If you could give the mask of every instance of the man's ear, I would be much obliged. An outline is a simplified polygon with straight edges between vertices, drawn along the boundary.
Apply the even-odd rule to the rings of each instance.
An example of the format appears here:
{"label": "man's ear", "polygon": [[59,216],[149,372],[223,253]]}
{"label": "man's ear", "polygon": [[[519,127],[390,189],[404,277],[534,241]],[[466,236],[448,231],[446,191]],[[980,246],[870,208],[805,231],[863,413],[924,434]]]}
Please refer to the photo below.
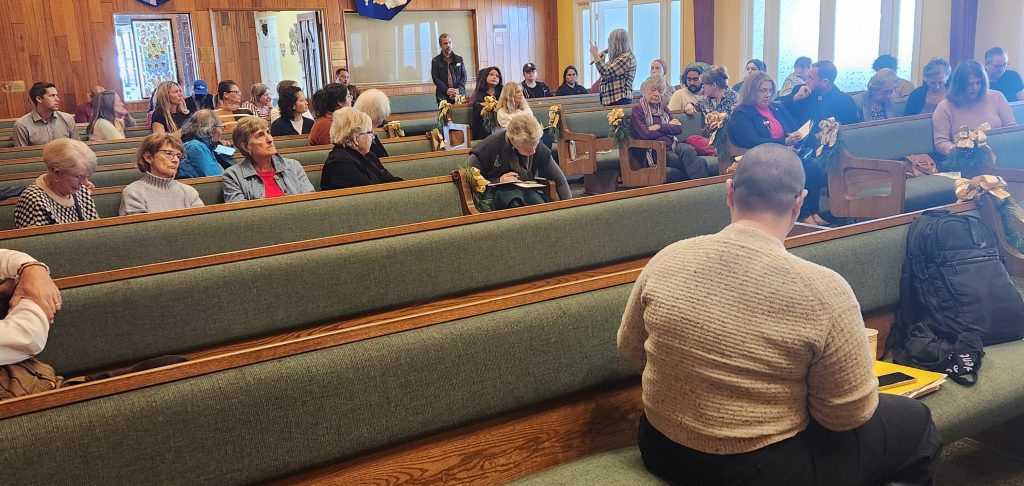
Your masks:
{"label": "man's ear", "polygon": [[805,199],[808,195],[808,189],[803,189],[798,197],[795,199],[793,208],[790,210],[795,221],[799,216],[802,206]]}
{"label": "man's ear", "polygon": [[729,208],[733,209],[735,204],[734,199],[735,196],[734,183],[733,179],[728,179],[726,182],[726,201]]}

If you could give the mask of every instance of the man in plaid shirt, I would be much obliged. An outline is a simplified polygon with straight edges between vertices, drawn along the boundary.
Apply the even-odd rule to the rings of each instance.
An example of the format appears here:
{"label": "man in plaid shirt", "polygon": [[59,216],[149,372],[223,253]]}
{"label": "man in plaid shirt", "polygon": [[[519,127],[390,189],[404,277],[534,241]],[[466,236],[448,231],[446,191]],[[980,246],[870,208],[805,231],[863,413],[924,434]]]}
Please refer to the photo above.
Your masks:
{"label": "man in plaid shirt", "polygon": [[[613,105],[629,105],[632,101],[632,84],[636,74],[637,62],[631,48],[628,32],[623,29],[615,29],[609,34],[607,51],[599,52],[596,44],[591,41],[590,48],[594,64],[597,68],[601,77],[600,94],[601,104],[606,106]],[[611,61],[606,62],[604,58],[607,52]]]}

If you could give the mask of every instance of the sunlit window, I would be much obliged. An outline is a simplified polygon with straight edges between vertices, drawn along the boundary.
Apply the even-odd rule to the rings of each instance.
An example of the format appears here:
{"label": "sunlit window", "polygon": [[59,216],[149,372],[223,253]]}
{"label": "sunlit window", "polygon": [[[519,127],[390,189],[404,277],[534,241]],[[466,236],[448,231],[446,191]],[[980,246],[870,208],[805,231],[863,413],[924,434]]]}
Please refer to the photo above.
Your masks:
{"label": "sunlit window", "polygon": [[646,3],[633,5],[633,27],[632,32],[633,50],[637,60],[637,70],[632,89],[639,89],[643,81],[647,79],[652,61],[661,57],[660,4],[656,3]]}
{"label": "sunlit window", "polygon": [[[805,56],[815,59],[817,55],[819,40],[820,4],[819,0],[780,0],[779,37],[777,74],[779,85],[793,70],[793,66],[797,58]],[[760,20],[763,26],[764,19],[763,14]]]}
{"label": "sunlit window", "polygon": [[193,45],[193,37],[189,14],[141,15],[114,15],[115,43],[119,70],[125,101],[136,101],[148,99],[159,83],[166,81],[174,81],[190,88],[196,77],[196,63]]}

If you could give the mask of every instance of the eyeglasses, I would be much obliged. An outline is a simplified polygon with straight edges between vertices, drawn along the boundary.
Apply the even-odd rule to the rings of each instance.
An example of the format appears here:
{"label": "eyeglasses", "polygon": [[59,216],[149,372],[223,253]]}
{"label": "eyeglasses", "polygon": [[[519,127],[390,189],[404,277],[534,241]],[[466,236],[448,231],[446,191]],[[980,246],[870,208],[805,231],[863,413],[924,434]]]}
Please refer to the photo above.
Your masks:
{"label": "eyeglasses", "polygon": [[989,63],[988,65],[994,68],[999,69],[1005,69],[1008,65],[1008,63],[997,64],[993,64]]}
{"label": "eyeglasses", "polygon": [[774,90],[770,89],[759,89],[758,88],[757,93],[763,95],[770,95],[774,94]]}
{"label": "eyeglasses", "polygon": [[242,92],[239,90],[231,90],[226,92],[231,93],[239,94]]}
{"label": "eyeglasses", "polygon": [[157,153],[160,153],[164,155],[169,158],[176,159],[180,160],[183,155],[181,153],[169,150],[158,150]]}
{"label": "eyeglasses", "polygon": [[358,136],[364,136],[368,135],[372,136],[374,133],[372,130],[367,132],[362,132],[358,133]]}
{"label": "eyeglasses", "polygon": [[58,170],[54,171],[59,175],[57,176],[63,175],[67,175],[71,177],[80,181],[84,181],[88,179],[89,175],[82,175],[74,174],[70,172]]}

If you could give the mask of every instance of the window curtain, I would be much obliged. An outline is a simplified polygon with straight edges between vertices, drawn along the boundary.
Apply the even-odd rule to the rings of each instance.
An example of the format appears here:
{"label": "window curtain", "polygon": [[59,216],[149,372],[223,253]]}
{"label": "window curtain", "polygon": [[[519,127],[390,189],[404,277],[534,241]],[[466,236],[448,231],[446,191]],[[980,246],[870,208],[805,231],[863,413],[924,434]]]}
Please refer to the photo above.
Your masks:
{"label": "window curtain", "polygon": [[978,0],[952,0],[952,10],[950,32],[950,63],[954,68],[961,62],[974,57],[975,40],[977,25]]}

